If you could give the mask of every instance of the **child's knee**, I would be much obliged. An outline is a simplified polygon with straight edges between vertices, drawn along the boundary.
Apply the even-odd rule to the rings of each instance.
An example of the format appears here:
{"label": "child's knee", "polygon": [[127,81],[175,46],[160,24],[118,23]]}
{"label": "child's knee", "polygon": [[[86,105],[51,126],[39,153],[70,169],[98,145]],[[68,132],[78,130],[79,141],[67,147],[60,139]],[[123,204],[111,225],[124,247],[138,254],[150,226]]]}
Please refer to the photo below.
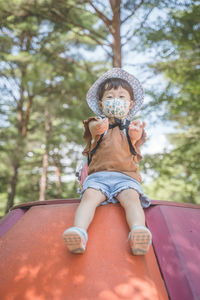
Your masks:
{"label": "child's knee", "polygon": [[104,201],[106,198],[106,197],[101,191],[91,188],[87,188],[89,189],[86,189],[81,200],[81,202],[88,202],[92,204],[97,205]]}
{"label": "child's knee", "polygon": [[90,197],[88,198],[96,196],[100,194],[100,191],[93,188],[88,188],[84,191],[82,199],[83,198],[88,197],[86,198]]}
{"label": "child's knee", "polygon": [[129,199],[135,200],[133,199],[139,199],[139,194],[136,190],[132,188],[128,188],[128,189],[123,190],[120,192],[118,194],[116,198],[120,201],[120,200],[129,201]]}
{"label": "child's knee", "polygon": [[129,189],[125,190],[118,194],[117,198],[121,205],[124,207],[136,205],[141,205],[140,202],[139,195],[137,191],[133,189]]}

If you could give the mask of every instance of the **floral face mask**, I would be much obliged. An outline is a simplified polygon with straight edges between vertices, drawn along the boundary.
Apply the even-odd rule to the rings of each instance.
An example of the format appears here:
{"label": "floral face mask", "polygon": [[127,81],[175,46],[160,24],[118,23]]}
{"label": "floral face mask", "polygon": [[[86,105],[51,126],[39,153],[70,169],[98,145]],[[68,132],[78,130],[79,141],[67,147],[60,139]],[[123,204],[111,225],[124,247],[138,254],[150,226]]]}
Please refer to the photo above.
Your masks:
{"label": "floral face mask", "polygon": [[102,101],[103,113],[108,117],[114,117],[120,119],[126,117],[129,111],[130,103],[130,101],[118,98],[111,98],[109,99],[104,100],[106,101]]}

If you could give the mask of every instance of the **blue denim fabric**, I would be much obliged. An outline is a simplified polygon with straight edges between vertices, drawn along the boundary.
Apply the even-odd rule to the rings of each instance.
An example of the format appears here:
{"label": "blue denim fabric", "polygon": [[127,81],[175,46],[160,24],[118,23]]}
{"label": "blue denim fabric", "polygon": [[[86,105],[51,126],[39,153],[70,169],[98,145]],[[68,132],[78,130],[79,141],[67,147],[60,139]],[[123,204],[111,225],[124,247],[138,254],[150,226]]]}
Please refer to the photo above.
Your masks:
{"label": "blue denim fabric", "polygon": [[131,188],[137,191],[139,195],[140,201],[143,208],[146,208],[150,206],[150,199],[146,196],[143,193],[142,187],[141,186],[139,182],[135,180],[131,177],[124,174],[120,172],[101,171],[101,172],[92,173],[92,174],[88,176],[84,182],[82,191],[81,192],[81,198],[86,189],[91,188],[98,190],[99,190],[106,195],[107,199],[103,202],[100,204],[103,205],[109,203],[119,203],[119,202],[115,197],[118,193],[124,190]]}

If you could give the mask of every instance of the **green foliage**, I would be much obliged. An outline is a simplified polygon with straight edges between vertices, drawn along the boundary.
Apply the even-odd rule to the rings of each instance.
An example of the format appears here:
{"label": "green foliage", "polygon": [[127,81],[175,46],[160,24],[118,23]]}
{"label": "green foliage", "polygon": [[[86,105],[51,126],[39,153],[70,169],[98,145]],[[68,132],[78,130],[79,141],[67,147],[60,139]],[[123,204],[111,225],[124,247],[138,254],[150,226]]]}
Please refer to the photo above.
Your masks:
{"label": "green foliage", "polygon": [[178,10],[171,12],[166,27],[163,23],[159,24],[158,29],[150,28],[148,34],[144,39],[144,44],[159,47],[160,51],[155,63],[150,66],[158,73],[163,73],[167,81],[169,82],[167,90],[160,94],[155,95],[157,105],[165,104],[165,110],[164,119],[172,121],[176,123],[176,133],[168,135],[168,138],[174,149],[168,153],[163,153],[150,158],[147,156],[144,163],[144,167],[147,173],[147,166],[155,171],[152,177],[154,181],[146,187],[152,197],[156,197],[185,202],[200,203],[200,164],[198,159],[200,152],[200,127],[199,116],[200,104],[199,100],[200,94],[199,82],[200,78],[200,74],[199,61],[200,57],[199,44],[200,36],[199,25],[200,5],[196,2],[192,0],[187,10]]}
{"label": "green foliage", "polygon": [[[91,84],[98,75],[98,71],[93,71],[94,64],[86,60],[79,52],[79,46],[88,46],[91,50],[97,45],[86,34],[84,37],[84,28],[92,29],[97,20],[95,16],[85,10],[83,6],[77,5],[72,1],[40,1],[32,2],[11,0],[6,2],[0,1],[0,17],[1,21],[0,28],[0,89],[2,96],[0,100],[1,107],[0,112],[0,136],[1,140],[0,147],[0,181],[2,208],[6,206],[7,192],[16,167],[18,171],[18,179],[16,191],[15,203],[38,200],[40,181],[42,173],[42,157],[48,148],[49,160],[46,198],[58,198],[77,197],[77,184],[74,180],[76,161],[80,158],[83,147],[83,127],[81,121],[91,114],[85,100],[85,95]],[[48,137],[45,128],[47,119],[46,112],[50,115],[50,130]],[[94,65],[100,70],[104,64],[102,60]],[[21,130],[27,120],[27,135]],[[33,99],[29,111],[28,110],[30,98]],[[61,182],[58,178],[58,169],[61,176]],[[106,34],[104,30],[102,36]]]}

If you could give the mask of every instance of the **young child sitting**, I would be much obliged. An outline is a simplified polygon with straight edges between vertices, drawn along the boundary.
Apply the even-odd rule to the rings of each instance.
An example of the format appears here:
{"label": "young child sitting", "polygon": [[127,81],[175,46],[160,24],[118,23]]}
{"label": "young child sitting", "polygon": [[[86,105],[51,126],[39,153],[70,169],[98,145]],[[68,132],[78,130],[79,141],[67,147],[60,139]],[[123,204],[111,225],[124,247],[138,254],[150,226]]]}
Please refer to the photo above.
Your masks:
{"label": "young child sitting", "polygon": [[145,217],[143,208],[150,206],[150,200],[144,195],[140,184],[142,180],[138,168],[138,163],[142,158],[140,150],[140,146],[145,142],[146,135],[144,130],[145,124],[137,120],[132,121],[133,117],[142,105],[143,99],[143,90],[138,80],[133,76],[120,68],[113,68],[101,76],[92,86],[88,92],[87,97],[88,105],[98,117],[91,117],[87,121],[83,121],[85,129],[84,137],[86,141],[86,147],[82,153],[88,157],[89,170],[88,168],[88,176],[84,182],[81,194],[81,201],[76,212],[74,222],[74,226],[64,231],[63,238],[69,250],[73,253],[84,253],[88,239],[87,230],[94,216],[95,210],[100,204],[113,203],[119,202],[125,211],[126,219],[130,229],[129,237],[131,250],[134,255],[144,255],[148,250],[151,244],[152,236],[150,231],[145,225]]}

